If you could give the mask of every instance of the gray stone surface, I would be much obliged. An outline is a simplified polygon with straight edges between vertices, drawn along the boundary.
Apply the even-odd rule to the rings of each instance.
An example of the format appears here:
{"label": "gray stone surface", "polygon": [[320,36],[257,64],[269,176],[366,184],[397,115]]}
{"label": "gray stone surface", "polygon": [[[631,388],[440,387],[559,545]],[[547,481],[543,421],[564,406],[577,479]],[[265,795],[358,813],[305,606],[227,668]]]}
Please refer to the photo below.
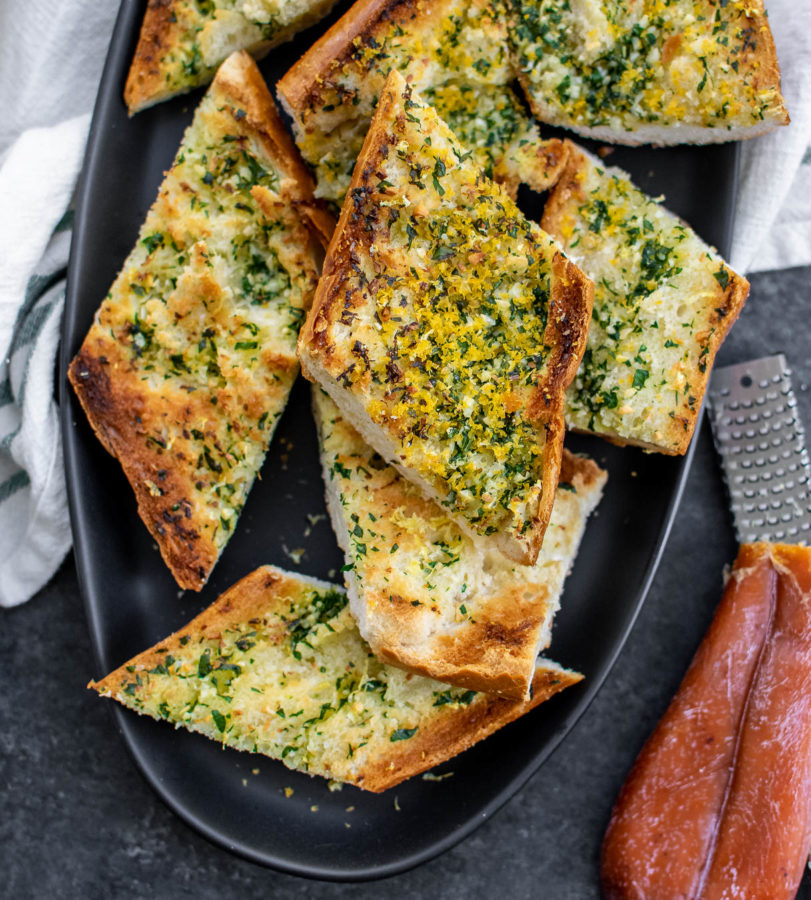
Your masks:
{"label": "gray stone surface", "polygon": [[[708,429],[705,424],[683,501],[659,570],[645,606],[619,660],[591,708],[540,772],[505,808],[458,847],[418,869],[387,881],[358,886],[316,883],[267,871],[209,844],[170,813],[146,785],[125,752],[107,707],[83,688],[94,668],[91,649],[72,559],[29,605],[1,613],[0,772],[3,802],[0,831],[0,894],[10,898],[56,897],[109,898],[320,897],[324,898],[441,897],[450,900],[539,897],[555,900],[586,900],[597,897],[598,849],[614,798],[633,759],[675,690],[720,598],[722,566],[733,559],[735,549],[722,485]],[[752,296],[719,357],[722,364],[783,351],[790,358],[803,421],[811,428],[811,362],[805,317],[811,297],[810,268],[752,277]],[[798,897],[811,898],[811,884],[807,877]]]}

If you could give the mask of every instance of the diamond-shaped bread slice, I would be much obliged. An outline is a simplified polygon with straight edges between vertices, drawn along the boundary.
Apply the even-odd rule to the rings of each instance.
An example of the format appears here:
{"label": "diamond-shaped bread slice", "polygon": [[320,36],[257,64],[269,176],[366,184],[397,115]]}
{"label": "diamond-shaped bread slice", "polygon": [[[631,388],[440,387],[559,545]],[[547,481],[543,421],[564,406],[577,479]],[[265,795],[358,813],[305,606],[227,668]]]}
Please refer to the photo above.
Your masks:
{"label": "diamond-shaped bread slice", "polygon": [[278,83],[278,97],[292,119],[295,137],[303,156],[317,173],[317,195],[341,203],[388,72],[392,69],[400,71],[427,102],[433,106],[487,174],[506,185],[513,196],[522,181],[539,191],[546,190],[558,177],[564,161],[563,144],[559,139],[541,141],[538,129],[514,87],[516,72],[509,49],[506,0],[358,0]]}
{"label": "diamond-shaped bread slice", "polygon": [[569,428],[596,433],[618,443],[631,444],[667,454],[685,454],[692,437],[715,355],[743,306],[749,289],[747,280],[730,269],[716,251],[703,242],[688,225],[633,185],[624,171],[606,166],[571,144],[566,171],[547,202],[542,224],[595,282],[593,317],[584,358],[566,397],[566,418]]}
{"label": "diamond-shaped bread slice", "polygon": [[220,64],[233,52],[247,50],[257,59],[326,15],[336,0],[148,0],[137,46],[125,87],[124,97],[131,114],[176,95],[190,90],[211,80]]}
{"label": "diamond-shaped bread slice", "polygon": [[510,33],[521,81],[534,114],[540,121],[566,127],[591,138],[626,144],[713,143],[755,137],[789,122],[780,89],[780,73],[772,36],[762,0],[564,0],[510,0],[515,13]]}
{"label": "diamond-shaped bread slice", "polygon": [[553,619],[558,609],[565,578],[573,564],[588,517],[600,500],[607,474],[591,460],[563,451],[560,482],[543,546],[534,566],[522,566],[507,559],[484,539],[468,535],[436,504],[423,498],[413,484],[402,477],[365,443],[323,391],[314,387],[313,398],[329,512],[338,540],[347,557],[346,578],[351,609],[363,637],[379,659],[454,685],[522,699],[530,689],[538,653],[549,646]]}
{"label": "diamond-shaped bread slice", "polygon": [[318,276],[322,247],[306,225],[315,220],[318,235],[331,231],[331,220],[314,202],[310,177],[290,138],[253,60],[243,52],[227,59],[200,105],[133,247],[69,369],[70,380],[98,438],[120,462],[135,492],[140,514],[180,587],[200,589],[229,539],[297,375],[296,340]]}
{"label": "diamond-shaped bread slice", "polygon": [[557,488],[563,437],[563,398],[584,350],[592,299],[592,283],[538,226],[525,218],[501,186],[488,180],[437,113],[419,101],[397,72],[390,73],[354,175],[298,347],[304,373],[321,384],[368,443],[471,532],[482,535],[513,560],[530,566],[537,559]]}
{"label": "diamond-shaped bread slice", "polygon": [[89,687],[140,713],[204,735],[228,747],[279,759],[289,768],[379,792],[454,756],[577,681],[583,677],[544,659],[537,662],[531,700],[517,701],[454,688],[378,662],[362,639],[349,612],[345,591],[333,585],[264,565],[241,580],[190,623]]}

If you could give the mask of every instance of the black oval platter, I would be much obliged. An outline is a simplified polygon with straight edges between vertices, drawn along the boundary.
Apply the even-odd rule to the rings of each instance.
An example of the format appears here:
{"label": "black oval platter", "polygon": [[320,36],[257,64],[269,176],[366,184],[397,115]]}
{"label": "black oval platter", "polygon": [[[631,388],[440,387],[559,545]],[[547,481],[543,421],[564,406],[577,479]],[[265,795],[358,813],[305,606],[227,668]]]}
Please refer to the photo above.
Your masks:
{"label": "black oval platter", "polygon": [[[401,872],[450,848],[488,818],[523,786],[573,726],[599,689],[626,640],[656,570],[690,466],[691,456],[673,459],[615,447],[595,439],[569,437],[567,446],[590,454],[609,470],[609,482],[597,515],[591,521],[564,596],[549,656],[586,674],[586,680],[437,770],[454,776],[437,782],[414,778],[384,795],[371,795],[349,786],[332,792],[325,781],[290,771],[277,761],[222,749],[212,742],[110,705],[130,754],[152,787],[174,812],[214,842],[249,859],[297,875],[344,881],[373,879]],[[62,424],[77,567],[96,655],[95,676],[103,675],[187,622],[234,582],[264,562],[335,580],[342,559],[326,519],[307,384],[299,380],[235,534],[202,593],[179,591],[137,515],[133,495],[119,467],[95,439],[65,378],[66,369],[133,242],[202,91],[162,104],[128,119],[121,93],[146,2],[123,0],[99,91],[78,196],[60,364]],[[723,251],[728,248],[737,169],[736,145],[702,147],[616,149],[608,162],[626,167],[645,190],[666,195],[668,205]],[[344,2],[329,19],[273,52],[259,65],[271,86],[346,7]],[[537,218],[539,198],[529,196],[524,207]],[[299,566],[288,553],[304,548]]]}

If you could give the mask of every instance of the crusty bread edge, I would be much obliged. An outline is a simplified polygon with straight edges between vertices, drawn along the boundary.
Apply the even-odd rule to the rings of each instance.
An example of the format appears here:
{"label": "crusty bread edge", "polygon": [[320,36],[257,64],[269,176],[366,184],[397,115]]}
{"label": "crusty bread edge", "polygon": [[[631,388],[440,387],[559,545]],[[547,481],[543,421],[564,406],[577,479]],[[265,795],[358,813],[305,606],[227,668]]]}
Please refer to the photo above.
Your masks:
{"label": "crusty bread edge", "polygon": [[555,348],[547,363],[551,376],[548,383],[536,390],[528,412],[529,419],[546,428],[546,441],[544,447],[544,475],[539,503],[526,544],[526,559],[518,559],[499,544],[502,552],[519,562],[532,565],[537,558],[550,517],[558,485],[565,432],[564,414],[565,406],[565,391],[574,379],[585,352],[593,307],[594,286],[590,278],[560,251],[556,251],[552,263],[553,278],[545,340],[545,345]]}
{"label": "crusty bread edge", "polygon": [[[160,495],[154,497],[146,482],[157,483],[159,479],[156,473],[161,467],[158,456],[145,450],[132,425],[127,390],[123,395],[113,389],[110,380],[110,360],[102,361],[89,344],[91,331],[69,365],[68,378],[96,436],[107,451],[118,460],[135,495],[139,516],[155,541],[166,564],[179,586],[184,589],[201,590],[220,555],[213,542],[194,529],[187,528],[183,515],[170,516],[171,522],[163,518],[164,510],[174,505],[181,509],[187,498],[182,479],[170,472],[167,478],[160,482]],[[137,402],[136,397],[130,397],[133,407]]]}
{"label": "crusty bread edge", "polygon": [[285,74],[276,84],[277,94],[284,109],[296,122],[300,121],[302,113],[307,107],[312,95],[336,59],[344,55],[354,40],[362,35],[386,15],[393,15],[397,7],[414,5],[414,0],[357,0],[305,53]]}
{"label": "crusty bread edge", "polygon": [[309,169],[284,124],[275,102],[252,56],[245,51],[237,51],[229,56],[220,67],[210,89],[223,93],[225,99],[246,113],[242,124],[247,125],[268,155],[291,180],[293,185],[285,185],[282,190],[323,247],[327,244],[335,228],[335,221],[325,204],[314,196],[315,184]]}
{"label": "crusty bread edge", "polygon": [[263,565],[242,578],[218,596],[215,601],[187,623],[148,649],[128,660],[99,681],[91,680],[87,687],[102,693],[108,692],[112,693],[115,688],[132,677],[127,667],[134,664],[149,666],[152,662],[159,661],[166,655],[157,653],[158,649],[172,650],[181,646],[180,639],[192,633],[209,631],[213,634],[262,616],[268,611],[268,601],[264,592],[272,590],[275,598],[288,587],[297,591],[301,581],[316,589],[344,591],[341,586],[297,573],[291,573],[272,565]]}
{"label": "crusty bread edge", "polygon": [[[178,0],[149,0],[142,23],[136,48],[124,87],[124,100],[131,116],[172,97],[187,93],[209,81],[209,69],[205,69],[181,88],[167,88],[160,70],[160,61],[179,41],[174,39],[177,23],[173,10]],[[273,48],[291,39],[299,32],[314,24],[328,14],[337,0],[323,0],[306,15],[281,29],[271,39],[264,39],[243,49],[256,60],[260,60]]]}
{"label": "crusty bread edge", "polygon": [[457,755],[531,710],[566,688],[583,680],[582,674],[564,668],[549,660],[541,659],[537,661],[532,683],[531,696],[528,700],[516,700],[485,694],[480,694],[481,700],[456,710],[454,716],[448,716],[422,734],[418,731],[411,739],[393,744],[390,753],[368,765],[358,782],[358,786],[376,793],[384,791]]}
{"label": "crusty bread edge", "polygon": [[[126,81],[124,91],[124,98],[130,116],[171,96],[175,92],[165,87],[160,71],[160,60],[173,41],[174,33],[180,29],[171,9],[177,0],[149,0],[142,23],[136,48]],[[189,90],[197,85],[189,85]]]}

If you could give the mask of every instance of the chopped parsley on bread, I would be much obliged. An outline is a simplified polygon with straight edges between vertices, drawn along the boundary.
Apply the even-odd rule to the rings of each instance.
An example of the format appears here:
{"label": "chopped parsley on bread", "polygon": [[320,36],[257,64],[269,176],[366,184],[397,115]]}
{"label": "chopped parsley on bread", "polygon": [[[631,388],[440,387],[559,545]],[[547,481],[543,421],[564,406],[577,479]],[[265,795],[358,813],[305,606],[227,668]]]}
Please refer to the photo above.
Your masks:
{"label": "chopped parsley on bread", "polygon": [[346,555],[345,573],[351,610],[361,632],[378,659],[457,686],[524,699],[531,685],[538,653],[550,645],[552,620],[559,607],[563,583],[573,563],[588,517],[600,500],[607,474],[591,460],[563,451],[560,482],[542,550],[534,566],[519,566],[481,539],[464,533],[440,506],[423,498],[418,490],[369,447],[323,391],[315,387],[313,397],[328,507],[338,541]]}
{"label": "chopped parsley on bread", "polygon": [[514,18],[510,31],[520,77],[534,115],[543,122],[570,128],[583,135],[617,143],[704,143],[739,140],[760,135],[789,122],[780,89],[780,75],[774,44],[762,0],[511,0]]}
{"label": "chopped parsley on bread", "polygon": [[70,380],[97,436],[109,452],[118,458],[134,490],[140,514],[180,587],[201,589],[233,529],[260,466],[298,370],[296,339],[317,282],[322,249],[305,222],[314,219],[329,231],[329,219],[313,200],[311,179],[286,131],[254,61],[245,53],[232,55],[223,65],[199,107],[133,247],[69,369]]}
{"label": "chopped parsley on bread", "polygon": [[555,180],[563,164],[563,146],[560,140],[541,141],[536,126],[513,87],[516,74],[509,51],[505,0],[439,0],[430,4],[419,0],[358,0],[277,84],[280,100],[292,118],[295,137],[303,156],[316,170],[319,196],[341,203],[388,72],[393,68],[401,72],[442,117],[488,175],[506,184],[513,195],[522,181],[542,192]]}
{"label": "chopped parsley on bread", "polygon": [[336,0],[149,0],[124,93],[125,101],[131,114],[176,95],[190,90],[211,80],[220,64],[233,52],[247,50],[257,59],[326,15]]}
{"label": "chopped parsley on bread", "polygon": [[461,752],[583,677],[545,660],[537,660],[531,700],[517,701],[455,688],[378,662],[362,639],[348,609],[345,591],[333,585],[265,566],[243,578],[189,624],[89,687],[138,712],[206,736],[226,746],[279,759],[289,768],[351,784],[375,792],[382,791]]}
{"label": "chopped parsley on bread", "polygon": [[714,249],[705,244],[684,222],[633,185],[625,171],[606,167],[572,144],[565,172],[546,204],[542,225],[595,282],[593,316],[583,361],[566,397],[566,419],[569,427],[667,454],[684,454],[690,444],[715,355],[744,304],[749,288],[746,279],[732,271]]}
{"label": "chopped parsley on bread", "polygon": [[577,370],[585,346],[593,293],[592,283],[536,224],[526,219],[500,185],[490,181],[434,110],[417,99],[398,72],[391,71],[363,148],[298,346],[304,374],[321,384],[350,422],[383,457],[473,533],[483,535],[514,561],[531,566],[538,556],[556,492],[562,451],[564,392]]}

